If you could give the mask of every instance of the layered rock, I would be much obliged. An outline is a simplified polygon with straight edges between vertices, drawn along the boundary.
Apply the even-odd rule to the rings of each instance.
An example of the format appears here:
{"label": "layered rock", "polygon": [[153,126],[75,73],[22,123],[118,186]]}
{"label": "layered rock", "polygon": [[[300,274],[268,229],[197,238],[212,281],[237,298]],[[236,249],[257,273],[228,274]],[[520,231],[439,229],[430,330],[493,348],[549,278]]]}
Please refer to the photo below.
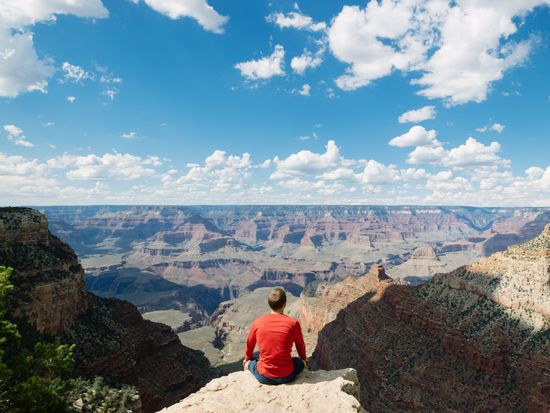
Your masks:
{"label": "layered rock", "polygon": [[374,294],[378,291],[383,289],[385,285],[392,282],[391,278],[387,276],[383,266],[379,265],[373,265],[366,276],[359,277],[351,276],[340,282],[332,284],[323,283],[318,285],[314,292],[309,291],[301,296],[299,300],[291,307],[290,312],[300,321],[307,347],[309,351],[313,351],[316,345],[318,334],[324,326],[335,319],[339,311],[360,297],[370,292]]}
{"label": "layered rock", "polygon": [[548,386],[550,380],[550,225],[532,241],[513,247],[486,260],[460,268],[450,273],[437,275],[427,283],[414,287],[389,283],[375,295],[367,294],[343,309],[320,333],[314,356],[323,368],[356,367],[362,386],[362,403],[368,409],[381,412],[410,411],[522,411],[545,412],[550,409]]}
{"label": "layered rock", "polygon": [[247,412],[251,413],[276,412],[301,413],[307,412],[326,413],[366,413],[359,403],[359,384],[356,373],[353,369],[332,371],[304,371],[295,382],[287,385],[272,386],[259,384],[250,372],[236,372],[224,377],[213,380],[200,390],[178,403],[161,411],[163,413],[238,413]]}
{"label": "layered rock", "polygon": [[48,222],[45,216],[35,211],[24,208],[0,208],[0,265],[9,266],[14,269],[11,279],[15,287],[12,314],[19,319],[23,318],[40,332],[57,335],[63,332],[86,308],[87,304],[85,298],[83,271],[72,249],[48,233]]}
{"label": "layered rock", "polygon": [[116,382],[135,385],[140,392],[144,412],[149,412],[175,402],[201,387],[210,377],[209,363],[203,355],[181,345],[177,336],[168,326],[143,320],[136,307],[129,303],[117,300],[100,298],[84,291],[84,273],[73,250],[48,232],[48,223],[44,215],[27,208],[0,208],[0,264],[13,268],[12,280],[14,287],[10,313],[19,323],[25,322],[39,334],[61,338],[64,342],[76,343],[76,372],[86,376],[100,375]]}

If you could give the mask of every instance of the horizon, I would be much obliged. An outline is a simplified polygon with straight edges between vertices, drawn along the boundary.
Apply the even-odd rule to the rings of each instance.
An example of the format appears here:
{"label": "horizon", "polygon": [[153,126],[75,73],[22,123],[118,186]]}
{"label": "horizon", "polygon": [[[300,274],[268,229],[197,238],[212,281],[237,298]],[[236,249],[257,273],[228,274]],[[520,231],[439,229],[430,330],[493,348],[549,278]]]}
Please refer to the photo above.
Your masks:
{"label": "horizon", "polygon": [[499,208],[550,208],[550,77],[550,0],[522,0],[496,4],[479,1],[414,0],[397,2],[391,0],[323,3],[311,0],[278,2],[246,0],[237,4],[213,0],[41,0],[5,0],[0,15],[0,205],[63,206],[391,206]]}

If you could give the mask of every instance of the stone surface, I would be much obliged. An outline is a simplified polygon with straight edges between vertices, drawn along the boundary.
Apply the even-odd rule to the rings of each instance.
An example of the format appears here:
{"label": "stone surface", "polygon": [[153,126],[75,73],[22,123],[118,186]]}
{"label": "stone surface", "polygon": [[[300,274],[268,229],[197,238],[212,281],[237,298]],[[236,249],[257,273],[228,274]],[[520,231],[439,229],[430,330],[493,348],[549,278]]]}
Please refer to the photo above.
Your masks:
{"label": "stone surface", "polygon": [[274,412],[303,413],[307,412],[324,413],[366,413],[358,401],[359,391],[359,384],[356,373],[353,369],[346,369],[333,371],[304,371],[294,383],[284,385],[272,386],[259,384],[249,371],[236,372],[224,377],[213,380],[200,390],[178,403],[160,411],[164,413],[268,413]]}
{"label": "stone surface", "polygon": [[48,222],[45,216],[29,208],[0,208],[0,264],[14,269],[11,280],[15,287],[12,303],[12,314],[17,318],[23,318],[40,332],[57,335],[70,325],[86,307],[83,277],[84,273],[73,250],[48,232]]}
{"label": "stone surface", "polygon": [[495,411],[504,412],[521,411],[550,412],[550,316],[550,225],[542,233],[531,241],[510,248],[487,259],[446,274],[439,274],[421,286],[413,287],[391,283],[381,285],[374,294],[366,294],[341,311],[320,333],[314,356],[322,368],[355,367],[361,382],[361,401],[367,409],[379,412],[414,411]]}

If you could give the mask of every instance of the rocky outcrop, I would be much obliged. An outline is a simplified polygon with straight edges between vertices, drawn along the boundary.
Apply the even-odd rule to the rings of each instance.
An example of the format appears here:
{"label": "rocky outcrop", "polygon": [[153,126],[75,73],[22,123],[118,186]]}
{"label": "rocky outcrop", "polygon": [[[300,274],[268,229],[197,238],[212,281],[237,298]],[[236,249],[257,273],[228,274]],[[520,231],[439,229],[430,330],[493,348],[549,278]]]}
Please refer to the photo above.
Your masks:
{"label": "rocky outcrop", "polygon": [[382,265],[373,265],[366,276],[359,277],[351,276],[340,282],[332,284],[321,283],[316,288],[314,292],[308,292],[308,294],[303,294],[297,302],[293,304],[290,310],[292,314],[300,321],[307,347],[311,352],[315,347],[318,334],[324,326],[335,319],[339,311],[360,297],[368,293],[376,294],[376,291],[383,289],[386,285],[392,282],[391,278],[387,276]]}
{"label": "rocky outcrop", "polygon": [[43,214],[28,208],[0,208],[0,264],[13,268],[12,280],[14,287],[10,313],[20,323],[25,322],[39,334],[76,344],[76,371],[85,376],[101,375],[116,382],[135,385],[140,393],[144,412],[150,412],[175,402],[201,387],[210,377],[209,363],[202,354],[182,346],[177,336],[168,326],[144,320],[133,304],[117,300],[100,298],[84,291],[84,273],[73,250],[48,232],[48,222]]}
{"label": "rocky outcrop", "polygon": [[438,257],[434,249],[430,247],[419,247],[414,250],[412,254],[412,259],[423,259],[434,260],[438,260]]}
{"label": "rocky outcrop", "polygon": [[184,347],[172,329],[166,325],[144,320],[135,307],[128,302],[114,299],[105,299],[89,294],[87,298],[90,307],[63,334],[64,341],[77,344],[76,359],[77,371],[81,376],[90,377],[100,375],[116,382],[132,384],[139,390],[144,412],[150,412],[174,403],[204,385],[211,376],[208,362],[202,353]]}
{"label": "rocky outcrop", "polygon": [[0,208],[0,265],[9,266],[14,269],[11,279],[15,287],[12,313],[16,318],[23,319],[39,331],[53,335],[58,335],[76,319],[86,308],[87,304],[85,298],[83,272],[73,251],[56,237],[50,236],[46,217],[38,212],[24,208]]}
{"label": "rocky outcrop", "polygon": [[274,412],[302,413],[306,412],[327,413],[366,413],[359,403],[359,385],[356,373],[353,369],[332,371],[304,371],[295,382],[287,385],[272,386],[259,384],[249,371],[233,373],[227,376],[213,380],[200,390],[178,403],[161,411],[163,413],[213,413]]}
{"label": "rocky outcrop", "polygon": [[550,225],[532,241],[513,247],[486,260],[460,268],[447,274],[439,274],[425,284],[416,287],[388,284],[374,295],[366,294],[341,311],[320,333],[314,356],[323,369],[351,366],[357,369],[362,386],[361,401],[368,410],[384,412],[409,411],[522,411],[545,412],[550,410],[550,395],[548,391],[550,374]]}

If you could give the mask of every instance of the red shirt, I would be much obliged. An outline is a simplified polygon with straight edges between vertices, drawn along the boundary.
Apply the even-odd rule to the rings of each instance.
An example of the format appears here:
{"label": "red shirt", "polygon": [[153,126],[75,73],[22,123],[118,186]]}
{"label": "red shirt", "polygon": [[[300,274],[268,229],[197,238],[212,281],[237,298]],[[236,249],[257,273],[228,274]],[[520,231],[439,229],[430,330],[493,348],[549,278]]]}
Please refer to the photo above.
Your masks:
{"label": "red shirt", "polygon": [[292,347],[295,342],[299,357],[306,360],[306,351],[301,329],[299,322],[295,319],[286,315],[275,313],[270,313],[256,319],[252,325],[247,339],[245,360],[252,359],[255,346],[257,341],[260,352],[260,358],[257,367],[259,373],[265,376],[273,378],[279,378],[289,376],[293,371],[294,367],[291,355]]}

